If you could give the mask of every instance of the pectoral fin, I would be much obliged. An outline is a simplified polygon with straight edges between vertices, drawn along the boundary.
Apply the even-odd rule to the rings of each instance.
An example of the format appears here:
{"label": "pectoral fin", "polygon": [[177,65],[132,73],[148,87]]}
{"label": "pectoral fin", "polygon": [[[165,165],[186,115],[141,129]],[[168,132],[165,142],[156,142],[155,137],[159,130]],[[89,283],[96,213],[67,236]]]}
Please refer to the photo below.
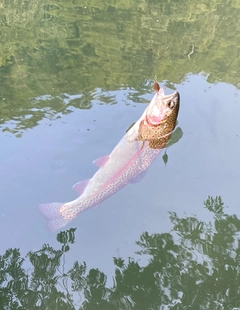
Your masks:
{"label": "pectoral fin", "polygon": [[104,166],[109,159],[110,157],[110,155],[106,155],[108,156],[104,156],[97,159],[92,162],[97,166],[100,167]]}
{"label": "pectoral fin", "polygon": [[139,174],[133,178],[131,179],[129,183],[135,183],[139,182],[143,179],[147,172],[147,170],[142,171],[140,174]]}

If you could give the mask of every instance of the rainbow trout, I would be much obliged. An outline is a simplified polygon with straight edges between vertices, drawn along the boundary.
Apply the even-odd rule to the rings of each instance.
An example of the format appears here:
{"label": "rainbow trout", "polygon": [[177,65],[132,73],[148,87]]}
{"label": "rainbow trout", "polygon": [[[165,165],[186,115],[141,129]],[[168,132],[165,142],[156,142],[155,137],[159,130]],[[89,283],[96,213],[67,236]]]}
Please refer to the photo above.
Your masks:
{"label": "rainbow trout", "polygon": [[180,97],[178,92],[168,95],[164,95],[164,89],[160,88],[158,82],[155,82],[154,87],[156,93],[155,95],[139,120],[131,127],[109,155],[93,161],[99,168],[92,178],[75,184],[73,187],[78,193],[79,197],[71,202],[63,203],[52,203],[39,205],[40,212],[48,219],[48,226],[51,231],[56,230],[64,226],[77,217],[78,214],[89,208],[98,206],[102,202],[125,186],[130,183],[134,183],[141,180],[149,167],[167,143],[175,127],[179,109],[180,101]]}

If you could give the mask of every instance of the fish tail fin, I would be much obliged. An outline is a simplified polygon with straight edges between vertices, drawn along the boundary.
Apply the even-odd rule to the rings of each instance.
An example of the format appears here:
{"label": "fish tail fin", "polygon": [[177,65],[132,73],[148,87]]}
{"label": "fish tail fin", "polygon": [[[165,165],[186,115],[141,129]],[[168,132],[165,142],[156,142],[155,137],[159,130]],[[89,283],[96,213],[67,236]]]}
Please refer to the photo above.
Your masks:
{"label": "fish tail fin", "polygon": [[50,231],[54,231],[68,224],[73,218],[71,218],[65,219],[62,215],[60,211],[60,210],[64,204],[65,203],[47,203],[45,204],[40,204],[39,206],[39,210],[48,221],[48,227]]}

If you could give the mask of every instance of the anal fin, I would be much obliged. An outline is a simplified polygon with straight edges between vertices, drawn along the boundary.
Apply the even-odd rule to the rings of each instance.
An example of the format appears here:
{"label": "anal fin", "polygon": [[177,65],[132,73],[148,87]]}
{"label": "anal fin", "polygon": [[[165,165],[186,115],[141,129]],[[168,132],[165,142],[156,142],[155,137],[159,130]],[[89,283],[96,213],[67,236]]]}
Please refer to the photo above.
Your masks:
{"label": "anal fin", "polygon": [[73,189],[80,195],[83,193],[88,184],[90,180],[91,179],[86,179],[88,180],[81,181],[73,185]]}

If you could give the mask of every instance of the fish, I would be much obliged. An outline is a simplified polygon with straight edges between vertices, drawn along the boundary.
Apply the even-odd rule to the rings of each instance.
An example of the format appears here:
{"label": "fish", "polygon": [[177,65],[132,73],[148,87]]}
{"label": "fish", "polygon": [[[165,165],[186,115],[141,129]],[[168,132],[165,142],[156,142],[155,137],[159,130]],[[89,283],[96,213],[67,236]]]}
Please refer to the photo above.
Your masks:
{"label": "fish", "polygon": [[73,187],[79,196],[75,200],[64,203],[57,203],[59,202],[40,204],[38,209],[48,221],[48,227],[50,231],[55,231],[65,226],[78,216],[82,212],[90,208],[94,208],[98,206],[105,200],[130,183],[135,183],[140,181],[145,175],[149,167],[169,141],[176,125],[180,104],[180,96],[177,91],[169,95],[165,95],[165,88],[161,88],[156,80],[154,84],[155,95],[139,119],[126,133],[112,151],[110,155],[104,156],[94,161],[99,168],[91,179],[76,183]]}

